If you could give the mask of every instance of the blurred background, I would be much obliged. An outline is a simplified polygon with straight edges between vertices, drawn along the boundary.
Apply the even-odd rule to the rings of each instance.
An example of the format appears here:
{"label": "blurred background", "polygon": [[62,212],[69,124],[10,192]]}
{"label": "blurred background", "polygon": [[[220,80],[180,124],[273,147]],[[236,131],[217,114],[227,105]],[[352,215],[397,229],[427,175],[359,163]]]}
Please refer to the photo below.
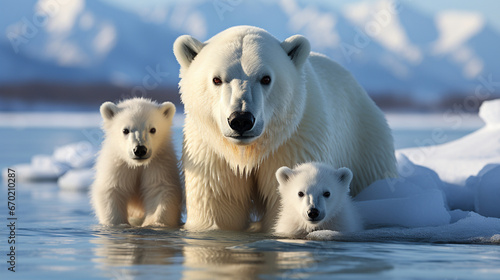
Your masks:
{"label": "blurred background", "polygon": [[186,1],[148,0],[144,1],[122,0],[25,0],[0,2],[0,29],[4,32],[0,39],[0,111],[95,111],[103,101],[114,101],[133,96],[147,96],[159,101],[170,100],[179,104],[178,83],[178,65],[173,55],[172,46],[175,39],[183,33],[204,40],[233,25],[252,25],[264,28],[281,41],[294,34],[303,34],[310,40],[313,51],[324,53],[350,70],[379,106],[388,111],[403,111],[436,112],[454,109],[458,105],[471,112],[477,110],[481,101],[500,97],[500,2],[493,0],[469,1],[448,0],[444,1],[424,0],[389,1],[385,0],[341,1],[272,0],[192,0]]}

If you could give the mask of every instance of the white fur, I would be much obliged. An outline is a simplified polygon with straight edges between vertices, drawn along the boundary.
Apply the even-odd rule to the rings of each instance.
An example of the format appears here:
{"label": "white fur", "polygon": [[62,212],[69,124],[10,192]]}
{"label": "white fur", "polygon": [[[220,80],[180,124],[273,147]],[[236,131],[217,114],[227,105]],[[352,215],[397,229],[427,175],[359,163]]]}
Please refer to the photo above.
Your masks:
{"label": "white fur", "polygon": [[[340,66],[323,55],[310,52],[309,42],[303,36],[297,35],[280,42],[264,30],[248,26],[238,26],[226,30],[203,43],[187,35],[179,37],[174,44],[174,53],[180,65],[180,90],[186,113],[182,162],[186,181],[187,229],[219,229],[242,230],[248,227],[252,211],[262,217],[263,230],[269,231],[274,223],[278,209],[279,196],[276,190],[275,172],[281,166],[313,161],[325,162],[334,166],[347,166],[356,174],[350,187],[354,195],[376,180],[396,175],[394,151],[391,133],[383,114],[349,73]],[[255,117],[255,126],[246,133],[247,139],[234,139],[234,132],[228,124],[228,119],[233,111],[251,112]],[[267,85],[259,83],[264,76],[271,76],[271,83]],[[221,78],[222,84],[216,86],[213,82],[214,77]]]}
{"label": "white fur", "polygon": [[[100,109],[103,120],[103,127],[105,135],[101,150],[96,163],[96,177],[91,189],[91,201],[99,222],[104,225],[112,225],[127,224],[131,222],[131,218],[139,218],[143,226],[158,226],[179,227],[182,202],[182,192],[177,161],[171,139],[171,130],[172,120],[175,113],[175,107],[171,102],[166,102],[160,105],[147,99],[139,98],[133,98],[121,102],[116,105],[110,102],[103,103]],[[147,147],[147,153],[141,158],[134,154],[134,148],[140,145]],[[124,128],[128,130],[128,134],[123,133]],[[152,132],[153,127],[156,131]]]}
{"label": "white fur", "polygon": [[[317,163],[312,162],[300,165],[293,169],[286,167],[282,167],[275,173],[279,183],[278,189],[281,197],[281,207],[276,225],[274,230],[277,235],[296,238],[303,238],[313,231],[324,230],[329,230],[341,232],[350,232],[362,230],[362,224],[359,215],[353,205],[349,193],[349,185],[353,176],[351,171],[347,168],[341,168],[337,170],[325,164]],[[308,215],[308,211],[313,208],[319,210],[319,215],[317,220],[313,220]],[[324,196],[328,193],[328,197]]]}

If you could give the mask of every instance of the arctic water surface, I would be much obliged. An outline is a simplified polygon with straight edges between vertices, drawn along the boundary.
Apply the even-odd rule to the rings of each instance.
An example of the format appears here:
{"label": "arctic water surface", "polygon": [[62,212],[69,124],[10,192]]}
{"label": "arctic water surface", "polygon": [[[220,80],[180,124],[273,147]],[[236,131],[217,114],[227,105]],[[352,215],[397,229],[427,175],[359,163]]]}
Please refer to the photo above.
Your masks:
{"label": "arctic water surface", "polygon": [[[60,190],[55,182],[39,182],[35,183],[15,182],[15,215],[9,213],[6,183],[3,179],[0,198],[3,206],[0,211],[0,218],[3,223],[0,238],[1,245],[0,268],[1,279],[242,279],[330,279],[334,278],[387,279],[499,279],[500,250],[499,245],[440,243],[417,240],[381,240],[361,242],[286,240],[263,234],[226,232],[193,233],[184,231],[149,228],[106,228],[97,224],[90,207],[87,193]],[[20,163],[29,162],[34,154],[51,154],[56,147],[82,140],[87,140],[95,134],[97,128],[25,128],[1,127],[0,132],[1,159],[0,164],[1,169]],[[416,140],[429,138],[430,130],[396,129],[394,133],[397,148],[416,146]],[[472,129],[448,132],[449,140],[471,133]],[[176,146],[180,147],[182,130],[177,126],[174,131]],[[14,233],[8,226],[12,217],[16,217]],[[8,240],[15,239],[15,249],[11,250]],[[9,263],[10,255],[15,254],[15,263]],[[16,272],[8,271],[13,266]]]}

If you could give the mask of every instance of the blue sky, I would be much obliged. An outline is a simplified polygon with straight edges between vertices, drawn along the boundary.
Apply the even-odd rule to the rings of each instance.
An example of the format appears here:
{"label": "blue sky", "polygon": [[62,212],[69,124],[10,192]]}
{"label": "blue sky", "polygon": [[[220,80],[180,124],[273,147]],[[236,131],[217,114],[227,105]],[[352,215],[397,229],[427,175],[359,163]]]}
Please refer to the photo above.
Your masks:
{"label": "blue sky", "polygon": [[[481,13],[498,32],[500,32],[500,0],[479,0],[475,1],[469,0],[401,0],[401,2],[411,3],[415,7],[429,14],[433,14],[439,11],[446,10],[455,10],[476,11]],[[141,1],[131,0],[103,0],[126,8],[135,9],[139,7],[149,6],[154,7],[165,3],[174,2],[178,2],[181,0],[145,0]],[[381,0],[315,0],[332,6],[341,7],[346,4],[362,1],[367,2],[373,2]],[[249,0],[232,0],[235,1],[251,1]],[[186,1],[201,1],[199,0],[183,0]]]}

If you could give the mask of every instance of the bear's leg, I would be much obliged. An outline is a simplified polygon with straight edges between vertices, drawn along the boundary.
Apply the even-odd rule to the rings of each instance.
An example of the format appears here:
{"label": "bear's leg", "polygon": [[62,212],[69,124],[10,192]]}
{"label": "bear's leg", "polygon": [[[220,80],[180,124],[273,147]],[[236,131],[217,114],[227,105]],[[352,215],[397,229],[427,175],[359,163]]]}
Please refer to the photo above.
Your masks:
{"label": "bear's leg", "polygon": [[184,228],[190,230],[207,230],[214,229],[243,231],[247,229],[250,221],[251,199],[250,193],[252,188],[251,180],[248,180],[243,177],[237,176],[230,169],[224,170],[211,170],[216,176],[204,174],[185,165],[186,204],[187,214],[187,220]]}
{"label": "bear's leg", "polygon": [[180,221],[182,202],[182,195],[180,186],[168,185],[168,183],[160,184],[148,184],[147,179],[142,185],[141,191],[143,199],[143,203],[145,212],[145,219],[141,226],[156,226],[179,227]]}
{"label": "bear's leg", "polygon": [[261,168],[258,175],[257,194],[255,198],[254,198],[256,210],[261,217],[261,230],[264,232],[269,232],[272,230],[276,223],[278,216],[280,204],[280,197],[277,189],[278,187],[278,182],[276,181],[275,174],[277,168],[273,167],[267,168]]}
{"label": "bear's leg", "polygon": [[93,203],[95,208],[96,214],[100,224],[107,225],[111,225],[128,224],[127,213],[127,208],[128,198],[124,194],[120,192],[115,189],[110,191],[109,189],[104,191],[100,191],[93,193]]}
{"label": "bear's leg", "polygon": [[277,202],[271,203],[270,200],[266,200],[268,202],[263,205],[263,209],[264,209],[261,221],[261,228],[262,232],[271,232],[277,221],[279,210],[280,205],[278,200]]}

